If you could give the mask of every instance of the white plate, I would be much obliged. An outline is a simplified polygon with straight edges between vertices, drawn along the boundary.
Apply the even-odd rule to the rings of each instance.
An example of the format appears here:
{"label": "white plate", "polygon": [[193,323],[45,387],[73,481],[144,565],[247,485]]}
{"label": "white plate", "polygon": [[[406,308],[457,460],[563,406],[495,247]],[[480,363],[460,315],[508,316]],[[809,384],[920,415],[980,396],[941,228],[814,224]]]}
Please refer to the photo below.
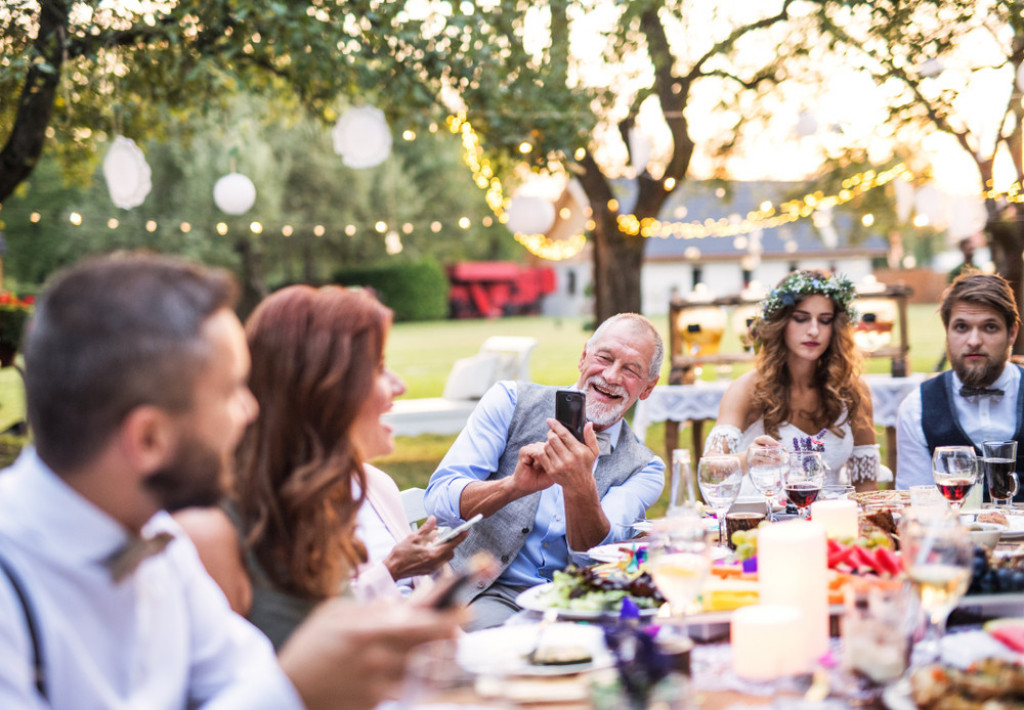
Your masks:
{"label": "white plate", "polygon": [[641,521],[637,521],[631,524],[631,527],[639,532],[651,532],[653,528],[653,521],[647,520],[643,520]]}
{"label": "white plate", "polygon": [[[599,562],[606,563],[616,563],[626,559],[638,548],[644,549],[648,543],[645,539],[640,541],[625,541],[596,546],[585,552],[587,556]],[[723,548],[716,545],[710,551],[712,562],[729,557],[731,553],[727,548]]]}
{"label": "white plate", "polygon": [[526,657],[536,646],[540,627],[536,624],[520,624],[497,627],[466,634],[458,640],[457,660],[464,669],[479,675],[546,676],[568,675],[613,666],[614,658],[605,645],[603,632],[600,626],[569,623],[552,623],[542,630],[542,645],[547,646],[578,646],[584,648],[593,659],[586,663],[566,665],[536,665],[529,663]]}
{"label": "white plate", "polygon": [[886,687],[882,694],[882,701],[889,710],[916,710],[916,706],[911,697],[910,685],[908,680],[903,679]]}
{"label": "white plate", "polygon": [[[553,606],[543,600],[543,596],[553,587],[553,583],[548,583],[529,588],[518,595],[515,602],[525,610],[543,613]],[[557,608],[558,616],[565,619],[576,620],[593,620],[610,617],[618,617],[619,609],[604,611],[585,611]],[[657,612],[658,608],[640,608],[640,617],[653,617]]]}

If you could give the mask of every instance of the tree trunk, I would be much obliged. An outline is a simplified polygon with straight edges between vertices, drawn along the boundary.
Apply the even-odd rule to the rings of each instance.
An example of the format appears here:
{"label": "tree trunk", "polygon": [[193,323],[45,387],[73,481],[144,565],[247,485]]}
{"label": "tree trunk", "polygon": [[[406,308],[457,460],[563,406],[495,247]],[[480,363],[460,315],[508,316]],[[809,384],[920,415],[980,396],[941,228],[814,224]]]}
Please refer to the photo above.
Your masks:
{"label": "tree trunk", "polygon": [[43,0],[40,4],[38,35],[33,45],[43,61],[37,60],[28,71],[20,96],[10,136],[0,152],[0,202],[6,199],[20,183],[29,177],[39,160],[45,144],[46,131],[51,121],[64,58],[65,43],[68,32],[68,4],[63,0]]}
{"label": "tree trunk", "polygon": [[[1009,283],[1015,296],[1019,313],[1024,299],[1024,240],[1024,205],[1015,204],[1000,215],[997,208],[994,204],[989,207],[989,218],[985,228],[988,235],[988,239],[997,273],[1004,277]],[[1024,333],[1019,333],[1013,349],[1014,354],[1024,354]]]}
{"label": "tree trunk", "polygon": [[641,276],[645,239],[624,234],[618,228],[615,215],[604,206],[594,211],[596,225],[594,242],[595,326],[619,312],[641,312]]}
{"label": "tree trunk", "polygon": [[238,306],[239,315],[244,320],[268,293],[263,271],[262,254],[259,248],[248,237],[242,237],[235,241],[235,251],[240,256],[241,268],[240,298]]}

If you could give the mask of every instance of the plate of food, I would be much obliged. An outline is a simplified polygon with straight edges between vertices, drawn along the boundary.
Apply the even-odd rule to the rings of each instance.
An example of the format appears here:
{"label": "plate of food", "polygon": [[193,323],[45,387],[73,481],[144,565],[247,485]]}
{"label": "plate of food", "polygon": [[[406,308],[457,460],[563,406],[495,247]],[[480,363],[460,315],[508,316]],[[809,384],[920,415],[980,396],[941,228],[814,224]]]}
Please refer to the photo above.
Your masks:
{"label": "plate of food", "polygon": [[628,597],[638,608],[642,617],[654,616],[665,600],[658,591],[647,573],[628,573],[618,569],[598,565],[584,568],[571,567],[566,570],[554,572],[554,581],[527,589],[517,597],[516,602],[523,609],[542,613],[551,609],[556,610],[560,618],[580,620],[592,620],[610,616],[618,616],[622,608],[623,600]]}
{"label": "plate of food", "polygon": [[495,675],[510,676],[552,676],[569,675],[609,667],[614,664],[614,658],[605,644],[601,626],[561,622],[546,625],[530,624],[507,625],[465,634],[458,641],[457,661],[464,669],[481,676]]}

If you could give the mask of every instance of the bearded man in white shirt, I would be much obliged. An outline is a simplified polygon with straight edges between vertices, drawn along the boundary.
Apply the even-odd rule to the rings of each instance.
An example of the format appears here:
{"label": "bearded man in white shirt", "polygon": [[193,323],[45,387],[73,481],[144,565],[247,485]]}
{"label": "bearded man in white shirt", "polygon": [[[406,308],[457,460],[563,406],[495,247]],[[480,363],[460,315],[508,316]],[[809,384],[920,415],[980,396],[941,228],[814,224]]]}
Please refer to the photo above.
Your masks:
{"label": "bearded man in white shirt", "polygon": [[[896,488],[906,489],[914,485],[931,485],[933,481],[931,459],[935,447],[953,445],[974,446],[980,455],[981,442],[989,440],[1017,441],[1024,437],[1024,399],[1020,367],[1007,361],[1018,332],[1020,320],[1012,290],[1001,276],[967,270],[956,278],[944,294],[939,311],[946,331],[946,350],[952,369],[924,383],[904,400],[899,409],[897,438],[898,460]],[[1023,472],[1024,445],[1018,448],[1017,471]],[[1020,490],[1016,500],[1024,499],[1024,490]]]}
{"label": "bearded man in white shirt", "polygon": [[319,607],[276,657],[267,638],[229,609],[224,596],[203,569],[193,546],[167,513],[189,506],[215,504],[224,493],[230,457],[245,427],[257,416],[257,405],[248,388],[249,355],[241,325],[231,308],[236,287],[225,274],[163,257],[123,255],[86,262],[60,275],[38,302],[25,344],[27,408],[35,442],[0,479],[0,708],[51,708],[55,710],[179,710],[183,708],[370,708],[392,690],[410,648],[420,642],[453,634],[457,619],[409,606],[380,608],[334,600]]}

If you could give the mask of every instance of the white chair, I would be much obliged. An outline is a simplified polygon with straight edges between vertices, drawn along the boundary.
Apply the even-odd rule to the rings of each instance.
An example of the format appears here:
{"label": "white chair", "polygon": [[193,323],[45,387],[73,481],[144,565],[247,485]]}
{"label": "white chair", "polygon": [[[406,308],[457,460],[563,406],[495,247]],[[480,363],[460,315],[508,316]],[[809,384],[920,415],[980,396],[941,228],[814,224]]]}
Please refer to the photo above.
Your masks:
{"label": "white chair", "polygon": [[428,517],[425,509],[424,502],[425,489],[418,487],[411,487],[400,491],[400,497],[405,513],[407,521],[410,525],[414,527],[422,520]]}

